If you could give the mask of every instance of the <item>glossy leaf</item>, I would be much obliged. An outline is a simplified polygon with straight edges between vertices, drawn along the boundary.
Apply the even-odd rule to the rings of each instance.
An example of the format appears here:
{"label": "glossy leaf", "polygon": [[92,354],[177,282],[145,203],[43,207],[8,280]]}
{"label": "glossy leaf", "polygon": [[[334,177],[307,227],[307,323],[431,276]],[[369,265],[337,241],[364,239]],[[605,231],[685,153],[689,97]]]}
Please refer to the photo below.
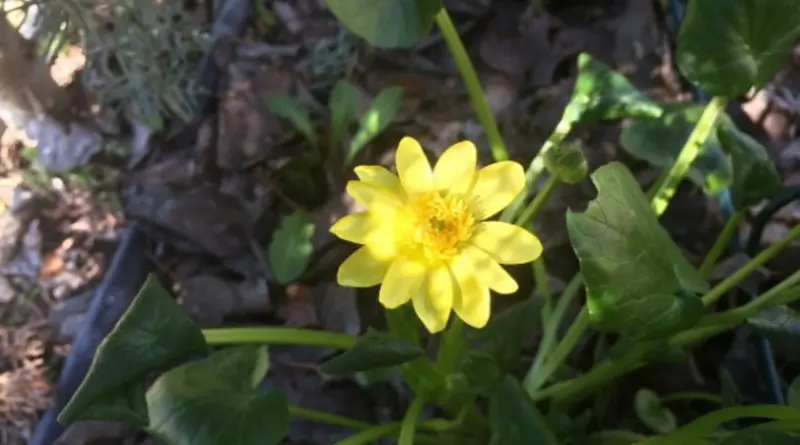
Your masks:
{"label": "glossy leaf", "polygon": [[731,158],[733,171],[733,179],[730,189],[732,201],[735,209],[740,210],[755,205],[782,189],[782,183],[777,169],[763,146],[753,138],[737,129],[732,122],[726,120],[725,124],[718,126],[718,135],[720,142]]}
{"label": "glossy leaf", "polygon": [[121,422],[141,428],[145,428],[149,424],[147,407],[145,397],[146,387],[145,380],[129,383],[126,387],[122,387],[102,395],[96,398],[72,420],[99,420]]}
{"label": "glossy leaf", "polygon": [[784,305],[771,307],[763,310],[753,317],[748,318],[747,323],[755,332],[779,345],[789,346],[795,350],[800,341],[800,313]]}
{"label": "glossy leaf", "polygon": [[657,394],[648,389],[639,389],[634,398],[634,406],[636,414],[640,421],[656,433],[665,434],[674,431],[677,426],[677,420],[674,414],[668,409],[662,405],[660,399]]}
{"label": "glossy leaf", "polygon": [[394,337],[390,335],[370,330],[360,337],[353,346],[345,351],[340,355],[322,364],[320,370],[328,374],[347,374],[372,369],[398,365],[408,362],[425,354],[424,350],[415,344]]}
{"label": "glossy leaf", "polygon": [[[664,113],[659,119],[640,119],[634,121],[624,129],[620,137],[620,144],[626,152],[657,167],[668,168],[673,164],[703,111],[704,107],[699,105],[681,103],[681,104],[664,104]],[[732,164],[722,147],[715,132],[711,133],[688,173],[688,179],[704,189],[707,194],[714,195],[720,192],[732,182],[733,178]]]}
{"label": "glossy leaf", "polygon": [[[59,421],[66,424],[82,417],[84,411],[91,407],[92,418],[102,418],[100,407],[105,405],[113,409],[114,414],[108,415],[118,420],[121,401],[127,397],[135,401],[138,396],[128,394],[127,386],[139,384],[149,373],[163,370],[207,349],[203,333],[163,287],[155,276],[151,275],[117,325],[101,343],[86,377],[59,416]],[[131,418],[140,417],[142,412],[133,405],[129,407]]]}
{"label": "glossy leaf", "polygon": [[309,143],[316,147],[318,144],[318,137],[311,119],[309,109],[299,101],[284,93],[271,93],[266,96],[266,101],[268,109],[274,114],[290,121],[297,131],[303,135]]}
{"label": "glossy leaf", "polygon": [[683,256],[681,251],[661,225],[630,171],[617,161],[599,168],[593,173],[592,179],[598,191],[597,198],[591,202],[584,213],[567,212],[567,225],[570,239],[579,260],[580,268],[588,294],[587,303],[590,319],[599,329],[626,335],[633,339],[654,338],[667,335],[690,326],[703,314],[703,304],[696,295],[709,287],[696,270]]}
{"label": "glossy leaf", "polygon": [[275,390],[260,390],[256,388],[261,382],[268,371],[269,361],[266,346],[247,346],[223,349],[206,358],[172,369],[156,380],[147,392],[147,399],[151,423],[149,429],[173,445],[277,445],[284,437],[288,429],[289,415],[286,399],[282,392]]}
{"label": "glossy leaf", "polygon": [[497,438],[496,443],[507,445],[558,445],[559,443],[555,435],[551,430],[544,417],[517,380],[510,375],[506,375],[492,392],[490,397],[489,418],[493,431]]}
{"label": "glossy leaf", "polygon": [[361,119],[359,125],[359,129],[353,138],[347,153],[347,164],[349,164],[362,149],[371,141],[387,128],[387,126],[393,121],[402,102],[404,88],[397,86],[384,89],[378,94],[369,108]]}
{"label": "glossy leaf", "polygon": [[326,0],[327,7],[347,29],[364,39],[373,46],[390,48],[397,47],[409,47],[427,35],[434,20],[435,14],[442,8],[441,0],[383,0],[379,1],[371,0]]}
{"label": "glossy leaf", "polygon": [[313,222],[308,218],[304,212],[298,210],[284,218],[279,229],[274,232],[268,250],[268,257],[276,280],[282,284],[287,284],[298,278],[306,269],[313,249],[312,240],[315,229]]}
{"label": "glossy leaf", "polygon": [[349,126],[357,120],[357,109],[359,94],[355,86],[346,80],[341,78],[335,85],[331,93],[329,101],[329,107],[331,114],[331,147],[335,147],[341,142],[344,135]]}
{"label": "glossy leaf", "polygon": [[687,10],[677,37],[677,64],[683,74],[713,96],[734,97],[744,94],[752,87],[761,88],[787,59],[800,35],[800,3],[794,0],[704,0],[688,2]]}
{"label": "glossy leaf", "polygon": [[544,162],[547,169],[551,174],[557,177],[560,181],[571,184],[575,184],[580,182],[585,178],[588,173],[589,167],[581,146],[575,143],[565,142],[546,151],[544,158]]}
{"label": "glossy leaf", "polygon": [[[663,109],[635,87],[621,74],[611,69],[604,64],[594,59],[587,53],[581,53],[578,58],[578,74],[570,103],[573,109],[580,112],[579,120],[584,123],[606,120],[612,120],[629,117],[658,118],[661,114]],[[568,119],[571,113],[567,110]]]}
{"label": "glossy leaf", "polygon": [[763,428],[757,428],[755,429],[750,429],[737,432],[731,436],[725,438],[718,443],[718,445],[800,445],[800,434],[775,429]]}

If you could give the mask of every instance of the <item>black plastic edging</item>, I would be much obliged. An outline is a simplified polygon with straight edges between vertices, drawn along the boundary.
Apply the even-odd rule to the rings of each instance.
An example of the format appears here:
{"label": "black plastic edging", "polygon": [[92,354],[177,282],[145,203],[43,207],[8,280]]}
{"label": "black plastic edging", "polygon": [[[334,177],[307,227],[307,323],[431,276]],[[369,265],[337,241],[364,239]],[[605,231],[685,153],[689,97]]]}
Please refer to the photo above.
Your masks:
{"label": "black plastic edging", "polygon": [[[52,445],[67,428],[56,420],[58,415],[83,381],[94,357],[97,346],[113,328],[127,309],[145,281],[151,269],[146,253],[147,237],[134,220],[127,228],[100,285],[95,292],[85,321],[77,333],[56,385],[56,404],[44,414],[29,444],[34,445]],[[197,83],[201,87],[196,97],[195,115],[202,115],[212,103],[222,72],[215,62],[213,52],[220,41],[239,37],[251,15],[251,2],[247,0],[226,0],[219,8],[211,30],[212,42],[211,48],[200,64]]]}

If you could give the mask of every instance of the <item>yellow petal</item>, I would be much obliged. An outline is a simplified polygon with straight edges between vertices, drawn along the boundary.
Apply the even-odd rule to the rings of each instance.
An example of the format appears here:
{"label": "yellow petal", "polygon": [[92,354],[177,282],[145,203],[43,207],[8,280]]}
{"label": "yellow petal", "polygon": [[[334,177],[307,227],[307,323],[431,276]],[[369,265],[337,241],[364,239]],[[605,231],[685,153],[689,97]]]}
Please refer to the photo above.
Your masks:
{"label": "yellow petal", "polygon": [[491,309],[491,299],[488,286],[480,282],[478,278],[475,274],[475,270],[470,258],[464,255],[458,255],[451,264],[451,270],[457,282],[458,289],[454,296],[453,303],[453,309],[460,318],[467,324],[475,328],[481,328],[485,326],[489,320]]}
{"label": "yellow petal", "polygon": [[452,309],[454,290],[454,285],[452,277],[447,267],[441,267],[430,272],[427,278],[427,283],[425,291],[412,297],[413,308],[427,330],[432,333],[436,333],[442,331],[447,324]]}
{"label": "yellow petal", "polygon": [[400,142],[397,151],[395,160],[400,180],[403,188],[408,195],[425,192],[429,191],[433,189],[433,176],[429,162],[419,143],[414,139],[410,137],[404,137]]}
{"label": "yellow petal", "polygon": [[329,229],[331,233],[343,240],[359,244],[366,244],[372,235],[373,237],[378,227],[378,220],[370,216],[368,212],[364,211],[346,215],[333,224]]}
{"label": "yellow petal", "polygon": [[346,191],[360,206],[374,214],[380,214],[391,209],[402,206],[403,200],[395,192],[390,189],[361,181],[354,181],[352,180],[347,182]]}
{"label": "yellow petal", "polygon": [[500,294],[512,294],[518,290],[518,284],[510,274],[494,259],[489,254],[483,250],[474,246],[468,246],[462,251],[462,255],[466,255],[473,264],[475,274],[479,281],[486,285],[492,290]]}
{"label": "yellow petal", "polygon": [[478,171],[476,181],[471,193],[471,203],[473,212],[478,220],[486,219],[494,215],[504,208],[508,206],[523,189],[525,184],[525,177],[521,164],[511,161],[501,161],[487,166]]}
{"label": "yellow petal", "polygon": [[379,292],[379,302],[388,309],[394,309],[406,303],[413,297],[422,294],[424,290],[426,275],[426,269],[422,264],[402,258],[397,258],[391,263],[385,276]]}
{"label": "yellow petal", "polygon": [[399,178],[385,167],[378,165],[364,165],[355,167],[354,172],[361,181],[395,191],[397,194],[401,195],[402,191],[400,184]]}
{"label": "yellow petal", "polygon": [[477,159],[477,151],[475,146],[472,142],[466,141],[462,141],[448,148],[441,156],[434,167],[433,172],[434,182],[436,190],[447,190],[453,193],[465,193],[471,186],[475,175]]}
{"label": "yellow petal", "polygon": [[383,280],[391,261],[365,246],[360,248],[343,261],[338,270],[337,275],[337,281],[339,285],[347,287],[369,287],[377,285]]}
{"label": "yellow petal", "polygon": [[541,255],[543,247],[539,239],[530,232],[519,226],[502,222],[492,221],[484,221],[476,225],[470,243],[484,250],[498,262],[502,264],[521,264],[533,261]]}

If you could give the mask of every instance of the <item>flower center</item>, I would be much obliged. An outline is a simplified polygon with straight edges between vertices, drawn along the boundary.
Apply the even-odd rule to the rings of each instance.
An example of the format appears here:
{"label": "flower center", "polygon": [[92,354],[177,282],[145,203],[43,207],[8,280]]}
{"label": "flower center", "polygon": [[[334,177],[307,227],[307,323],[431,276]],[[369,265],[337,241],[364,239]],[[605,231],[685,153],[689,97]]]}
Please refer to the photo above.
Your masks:
{"label": "flower center", "polygon": [[446,259],[456,254],[461,244],[469,239],[472,234],[474,218],[466,202],[461,195],[438,192],[428,192],[417,197],[411,202],[409,208],[411,218],[407,221],[411,244],[428,260],[441,260]]}

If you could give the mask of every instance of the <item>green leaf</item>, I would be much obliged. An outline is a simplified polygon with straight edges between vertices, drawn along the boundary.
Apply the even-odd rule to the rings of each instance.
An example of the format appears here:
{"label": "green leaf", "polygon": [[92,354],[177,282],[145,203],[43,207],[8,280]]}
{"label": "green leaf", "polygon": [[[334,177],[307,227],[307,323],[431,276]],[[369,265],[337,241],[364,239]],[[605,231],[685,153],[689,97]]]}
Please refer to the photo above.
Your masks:
{"label": "green leaf", "polygon": [[386,48],[407,47],[412,45],[427,35],[433,22],[435,14],[442,8],[441,0],[383,0],[379,1],[371,0],[326,0],[328,8],[347,29],[364,39],[373,46]]}
{"label": "green leaf", "polygon": [[[206,343],[201,330],[177,304],[155,276],[151,274],[117,325],[100,344],[86,377],[59,416],[59,422],[66,424],[82,417],[85,410],[90,409],[91,416],[96,419],[103,418],[102,405],[110,408],[110,419],[120,420],[121,401],[130,396],[128,386],[139,384],[150,372],[159,371],[206,350]],[[127,408],[131,410],[126,416],[133,420],[142,415],[135,403]],[[137,397],[134,392],[133,401]]]}
{"label": "green leaf", "polygon": [[783,186],[778,172],[766,150],[760,143],[748,135],[738,130],[733,123],[726,120],[725,124],[719,126],[717,131],[720,142],[731,158],[733,169],[733,180],[730,189],[733,205],[736,210],[742,210],[754,205],[778,192]]}
{"label": "green leaf", "polygon": [[145,428],[149,424],[147,407],[145,398],[146,386],[144,380],[142,380],[102,395],[96,398],[72,420],[100,420],[121,422],[141,428]]}
{"label": "green leaf", "polygon": [[277,445],[284,437],[288,429],[289,415],[286,399],[282,392],[275,390],[260,390],[256,388],[263,379],[269,369],[269,360],[266,347],[249,345],[221,350],[204,359],[183,365],[169,371],[156,380],[147,392],[147,399],[151,423],[149,429],[173,445]]}
{"label": "green leaf", "polygon": [[359,94],[357,90],[351,83],[344,79],[342,79],[337,82],[332,91],[329,101],[329,106],[331,113],[331,147],[336,147],[341,141],[347,129],[356,119],[358,100]]}
{"label": "green leaf", "polygon": [[760,89],[788,58],[795,43],[800,37],[800,3],[794,0],[704,0],[688,2],[686,14],[678,34],[676,59],[680,71],[688,78],[713,96],[734,97],[744,94],[752,87]]}
{"label": "green leaf", "polygon": [[266,103],[269,110],[274,114],[290,121],[297,131],[301,133],[312,146],[318,147],[318,138],[311,119],[309,109],[303,104],[285,93],[269,93],[266,97]]}
{"label": "green leaf", "polygon": [[403,87],[395,86],[384,89],[380,92],[375,99],[360,121],[359,129],[351,142],[347,155],[347,164],[349,164],[355,157],[367,144],[381,133],[391,122],[395,117],[402,102],[403,94]]}
{"label": "green leaf", "polygon": [[796,376],[793,380],[789,386],[787,393],[787,401],[788,405],[800,408],[800,376]]}
{"label": "green leaf", "polygon": [[560,181],[571,184],[576,184],[582,181],[588,173],[589,167],[581,146],[576,143],[568,142],[564,142],[546,151],[544,155],[544,162],[547,169],[551,174],[557,177]]}
{"label": "green leaf", "polygon": [[730,436],[718,442],[718,445],[796,445],[800,444],[800,434],[768,428],[755,428],[737,432]]}
{"label": "green leaf", "polygon": [[634,398],[634,409],[640,421],[656,433],[665,434],[674,431],[677,427],[677,419],[673,413],[662,405],[660,399],[656,393],[648,389],[639,389]]}
{"label": "green leaf", "polygon": [[308,218],[304,212],[298,210],[283,218],[280,228],[274,232],[268,248],[268,256],[276,281],[282,284],[288,284],[300,276],[306,269],[313,249],[312,240],[315,229],[313,222]]}
{"label": "green leaf", "polygon": [[529,298],[510,307],[490,319],[489,323],[482,329],[473,331],[470,337],[475,349],[488,353],[504,371],[511,371],[517,364],[517,360],[525,345],[524,339],[532,335],[538,320],[539,309],[536,300]]}
{"label": "green leaf", "polygon": [[574,117],[585,123],[607,120],[614,120],[626,117],[658,118],[662,113],[662,109],[646,95],[634,87],[623,75],[616,72],[600,62],[595,60],[587,53],[581,53],[578,58],[578,74],[570,103],[577,114]]}
{"label": "green leaf", "polygon": [[[704,109],[702,105],[680,103],[680,104],[664,104],[664,114],[658,119],[644,119],[634,120],[620,135],[620,144],[626,152],[657,167],[668,168],[674,163]],[[731,164],[717,137],[716,132],[712,132],[704,144],[699,155],[688,172],[688,178],[703,189],[708,195],[715,195],[732,183],[733,173]]]}
{"label": "green leaf", "polygon": [[489,409],[489,420],[498,443],[505,445],[558,445],[558,440],[550,428],[541,412],[537,409],[533,402],[517,380],[510,375],[506,375],[499,383],[491,395]]}
{"label": "green leaf", "polygon": [[455,392],[462,394],[480,395],[489,391],[496,386],[507,370],[500,364],[496,358],[486,351],[478,349],[470,349],[465,352],[460,359],[456,374],[462,383]]}
{"label": "green leaf", "polygon": [[320,368],[322,372],[329,374],[347,374],[365,370],[403,364],[424,355],[425,351],[417,345],[370,329],[363,335],[359,337],[355,344],[340,355],[322,364]]}
{"label": "green leaf", "polygon": [[654,338],[661,337],[693,325],[703,313],[702,301],[694,294],[706,291],[708,286],[693,266],[689,263],[661,225],[636,181],[628,169],[618,162],[612,162],[596,170],[591,177],[599,193],[584,213],[567,212],[567,224],[569,236],[580,263],[580,268],[588,293],[587,304],[591,321],[601,330],[623,334],[635,339]]}
{"label": "green leaf", "polygon": [[784,305],[778,305],[763,310],[754,316],[747,319],[747,323],[752,330],[758,334],[778,344],[795,349],[800,342],[800,314],[792,309]]}

